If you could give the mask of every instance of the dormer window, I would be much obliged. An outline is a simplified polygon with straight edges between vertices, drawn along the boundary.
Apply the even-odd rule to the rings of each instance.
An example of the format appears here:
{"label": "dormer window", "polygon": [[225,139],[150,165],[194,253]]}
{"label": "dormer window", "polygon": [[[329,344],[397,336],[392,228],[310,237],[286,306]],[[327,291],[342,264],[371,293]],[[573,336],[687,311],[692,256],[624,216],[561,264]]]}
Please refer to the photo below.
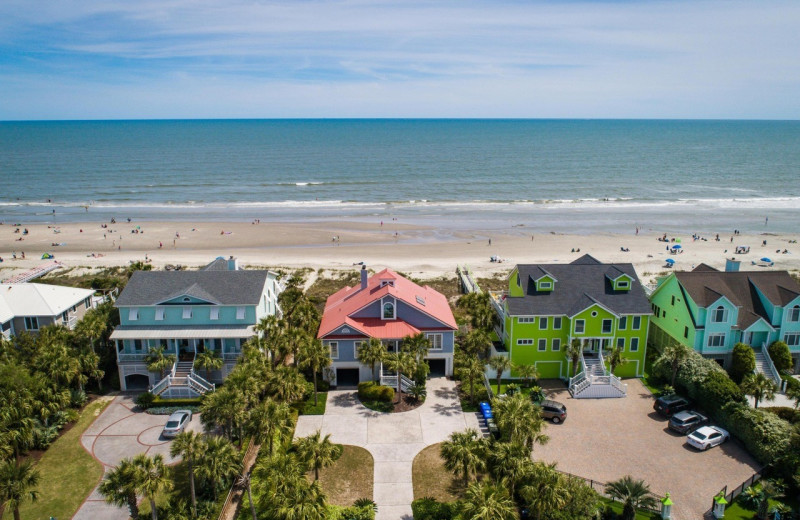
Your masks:
{"label": "dormer window", "polygon": [[617,288],[620,289],[625,289],[629,288],[629,281],[625,280],[621,280],[617,282]]}
{"label": "dormer window", "polygon": [[540,282],[539,286],[540,290],[548,290],[552,289],[552,283],[550,282]]}
{"label": "dormer window", "polygon": [[712,321],[718,323],[723,323],[728,321],[728,311],[721,304],[713,311],[712,316]]}
{"label": "dormer window", "polygon": [[395,305],[392,301],[388,301],[383,303],[382,310],[382,319],[395,319]]}
{"label": "dormer window", "polygon": [[380,285],[380,287],[389,286],[394,287],[394,285],[395,285],[393,280],[381,280]]}

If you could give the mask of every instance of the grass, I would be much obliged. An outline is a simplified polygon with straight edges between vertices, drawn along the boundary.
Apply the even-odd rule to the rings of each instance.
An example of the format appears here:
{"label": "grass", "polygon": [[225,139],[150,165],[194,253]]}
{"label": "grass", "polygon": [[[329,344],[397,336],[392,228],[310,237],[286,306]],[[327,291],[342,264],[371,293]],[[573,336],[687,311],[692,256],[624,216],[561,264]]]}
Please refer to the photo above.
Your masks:
{"label": "grass", "polygon": [[[103,472],[102,464],[93,458],[81,445],[80,438],[85,431],[112,400],[107,398],[101,398],[92,402],[81,411],[79,418],[72,428],[57,439],[43,455],[35,467],[39,471],[41,478],[38,488],[39,500],[32,504],[27,504],[20,508],[21,518],[71,518],[101,479]],[[12,512],[8,510],[2,518],[12,518]]]}
{"label": "grass", "polygon": [[[724,520],[751,520],[756,518],[756,511],[745,505],[744,499],[744,495],[740,495],[732,503],[727,506],[725,511]],[[792,509],[792,511],[800,511],[800,502],[787,495],[780,500],[769,500],[770,509],[781,502]],[[761,483],[756,483],[754,487],[759,487]]]}
{"label": "grass", "polygon": [[444,468],[444,462],[440,455],[441,442],[424,448],[416,457],[413,462],[412,472],[414,499],[418,499],[426,497],[432,497],[441,502],[449,502],[462,498],[465,490],[461,480],[456,478]]}
{"label": "grass", "polygon": [[361,404],[370,409],[374,411],[386,413],[391,413],[394,409],[394,401],[386,401],[374,400],[370,401],[364,400],[360,400]]}
{"label": "grass", "polygon": [[645,362],[644,376],[640,379],[644,385],[653,395],[658,396],[660,393],[665,383],[659,378],[652,375],[652,358],[648,356]]}
{"label": "grass", "polygon": [[[601,501],[612,511],[617,515],[621,515],[623,508],[623,504],[612,500],[607,498],[601,498]],[[639,520],[660,520],[661,516],[659,515],[661,514],[645,511],[638,510],[634,519]]]}
{"label": "grass", "polygon": [[312,394],[303,404],[302,408],[299,410],[301,415],[324,415],[326,407],[327,397],[327,392],[320,392],[317,394],[318,398],[318,404],[314,406],[314,395]]}
{"label": "grass", "polygon": [[[320,485],[328,497],[328,503],[343,506],[351,506],[358,498],[366,498],[373,499],[374,463],[372,455],[364,448],[348,445],[343,445],[343,454],[332,466],[320,470]],[[313,471],[308,476],[313,480]]]}

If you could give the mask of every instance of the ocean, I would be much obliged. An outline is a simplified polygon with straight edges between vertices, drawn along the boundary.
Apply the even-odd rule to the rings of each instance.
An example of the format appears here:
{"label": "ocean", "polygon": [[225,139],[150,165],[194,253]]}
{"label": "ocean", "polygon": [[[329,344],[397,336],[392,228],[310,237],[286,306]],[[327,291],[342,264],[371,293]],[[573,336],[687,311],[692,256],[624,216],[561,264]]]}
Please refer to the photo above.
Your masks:
{"label": "ocean", "polygon": [[188,120],[176,121],[0,122],[0,220],[6,223],[101,221],[111,219],[210,221],[391,220],[446,229],[511,229],[521,232],[632,232],[636,227],[659,232],[793,232],[800,231],[800,121],[551,120]]}

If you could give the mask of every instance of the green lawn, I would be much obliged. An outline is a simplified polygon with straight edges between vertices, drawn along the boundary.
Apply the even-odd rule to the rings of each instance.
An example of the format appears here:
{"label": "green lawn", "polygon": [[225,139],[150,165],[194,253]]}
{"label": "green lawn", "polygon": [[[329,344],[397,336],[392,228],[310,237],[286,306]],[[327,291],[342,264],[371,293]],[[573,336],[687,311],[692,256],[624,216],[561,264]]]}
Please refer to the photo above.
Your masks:
{"label": "green lawn", "polygon": [[660,393],[664,385],[663,381],[651,375],[652,373],[652,361],[650,357],[646,358],[645,366],[644,375],[641,380],[645,387],[649,389],[652,394],[658,396]]}
{"label": "green lawn", "polygon": [[303,407],[299,410],[301,415],[324,415],[326,407],[327,396],[327,392],[319,392],[317,395],[318,403],[315,407],[314,402],[314,396],[313,394],[303,403]]}
{"label": "green lawn", "polygon": [[414,458],[412,469],[412,475],[414,494],[414,500],[426,497],[432,497],[441,502],[450,502],[462,498],[464,491],[463,483],[444,468],[444,462],[440,455],[441,443],[426,447]]}
{"label": "green lawn", "polygon": [[[602,502],[608,506],[610,506],[610,509],[617,515],[621,515],[623,508],[622,503],[618,502],[605,498],[601,498]],[[657,520],[661,519],[660,514],[642,511],[637,511],[636,520]]]}
{"label": "green lawn", "polygon": [[[752,520],[756,518],[756,511],[745,506],[742,494],[733,501],[733,503],[727,506],[725,511],[724,520]],[[769,500],[770,508],[780,502],[790,507],[794,511],[800,511],[800,503],[790,497],[784,497],[781,501],[773,500]],[[756,487],[761,486],[757,482]]]}
{"label": "green lawn", "polygon": [[[80,438],[84,432],[111,401],[112,397],[103,397],[92,402],[82,410],[78,420],[72,428],[56,440],[44,454],[36,465],[41,476],[38,501],[20,508],[21,517],[35,519],[52,517],[62,519],[71,518],[101,479],[103,472],[102,464],[93,458],[81,445]],[[11,511],[6,511],[3,517],[9,519],[13,516]]]}

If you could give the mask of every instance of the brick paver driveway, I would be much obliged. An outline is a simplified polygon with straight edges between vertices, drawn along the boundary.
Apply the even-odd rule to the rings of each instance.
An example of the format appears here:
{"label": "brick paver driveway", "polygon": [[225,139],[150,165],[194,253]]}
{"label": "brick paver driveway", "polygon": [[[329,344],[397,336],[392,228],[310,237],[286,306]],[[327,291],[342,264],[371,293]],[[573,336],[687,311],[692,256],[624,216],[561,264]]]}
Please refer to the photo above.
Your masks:
{"label": "brick paver driveway", "polygon": [[374,457],[374,500],[378,506],[377,520],[410,520],[413,497],[412,474],[413,458],[426,446],[444,441],[451,433],[469,428],[479,429],[476,414],[464,414],[461,410],[454,382],[441,378],[428,380],[428,396],[425,403],[415,410],[394,414],[379,413],[368,409],[359,403],[355,391],[344,390],[328,392],[325,416],[299,416],[294,437],[305,437],[320,429],[323,434],[330,434],[333,442],[365,447]]}
{"label": "brick paver driveway", "polygon": [[534,449],[534,458],[558,463],[558,469],[583,477],[604,482],[612,481],[628,474],[645,480],[654,492],[661,495],[670,492],[674,502],[673,516],[674,520],[698,520],[710,506],[712,497],[725,485],[736,486],[753,474],[759,467],[756,461],[733,440],[704,452],[698,452],[685,445],[685,437],[677,435],[667,429],[667,421],[653,412],[653,397],[639,380],[632,379],[628,382],[628,397],[617,399],[571,399],[564,386],[549,388],[548,397],[562,402],[568,407],[568,418],[563,424],[548,426],[549,444]]}
{"label": "brick paver driveway", "polygon": [[[96,459],[103,464],[106,471],[113,468],[123,459],[142,453],[150,455],[161,454],[168,465],[179,461],[169,456],[170,442],[160,436],[167,417],[162,415],[150,415],[134,410],[135,406],[134,397],[129,395],[118,395],[83,434],[81,440],[83,447]],[[127,508],[120,508],[106,503],[96,488],[78,510],[73,520],[88,520],[101,518],[105,520],[125,520],[129,518]],[[198,431],[203,431],[198,416],[194,415],[187,429]]]}

